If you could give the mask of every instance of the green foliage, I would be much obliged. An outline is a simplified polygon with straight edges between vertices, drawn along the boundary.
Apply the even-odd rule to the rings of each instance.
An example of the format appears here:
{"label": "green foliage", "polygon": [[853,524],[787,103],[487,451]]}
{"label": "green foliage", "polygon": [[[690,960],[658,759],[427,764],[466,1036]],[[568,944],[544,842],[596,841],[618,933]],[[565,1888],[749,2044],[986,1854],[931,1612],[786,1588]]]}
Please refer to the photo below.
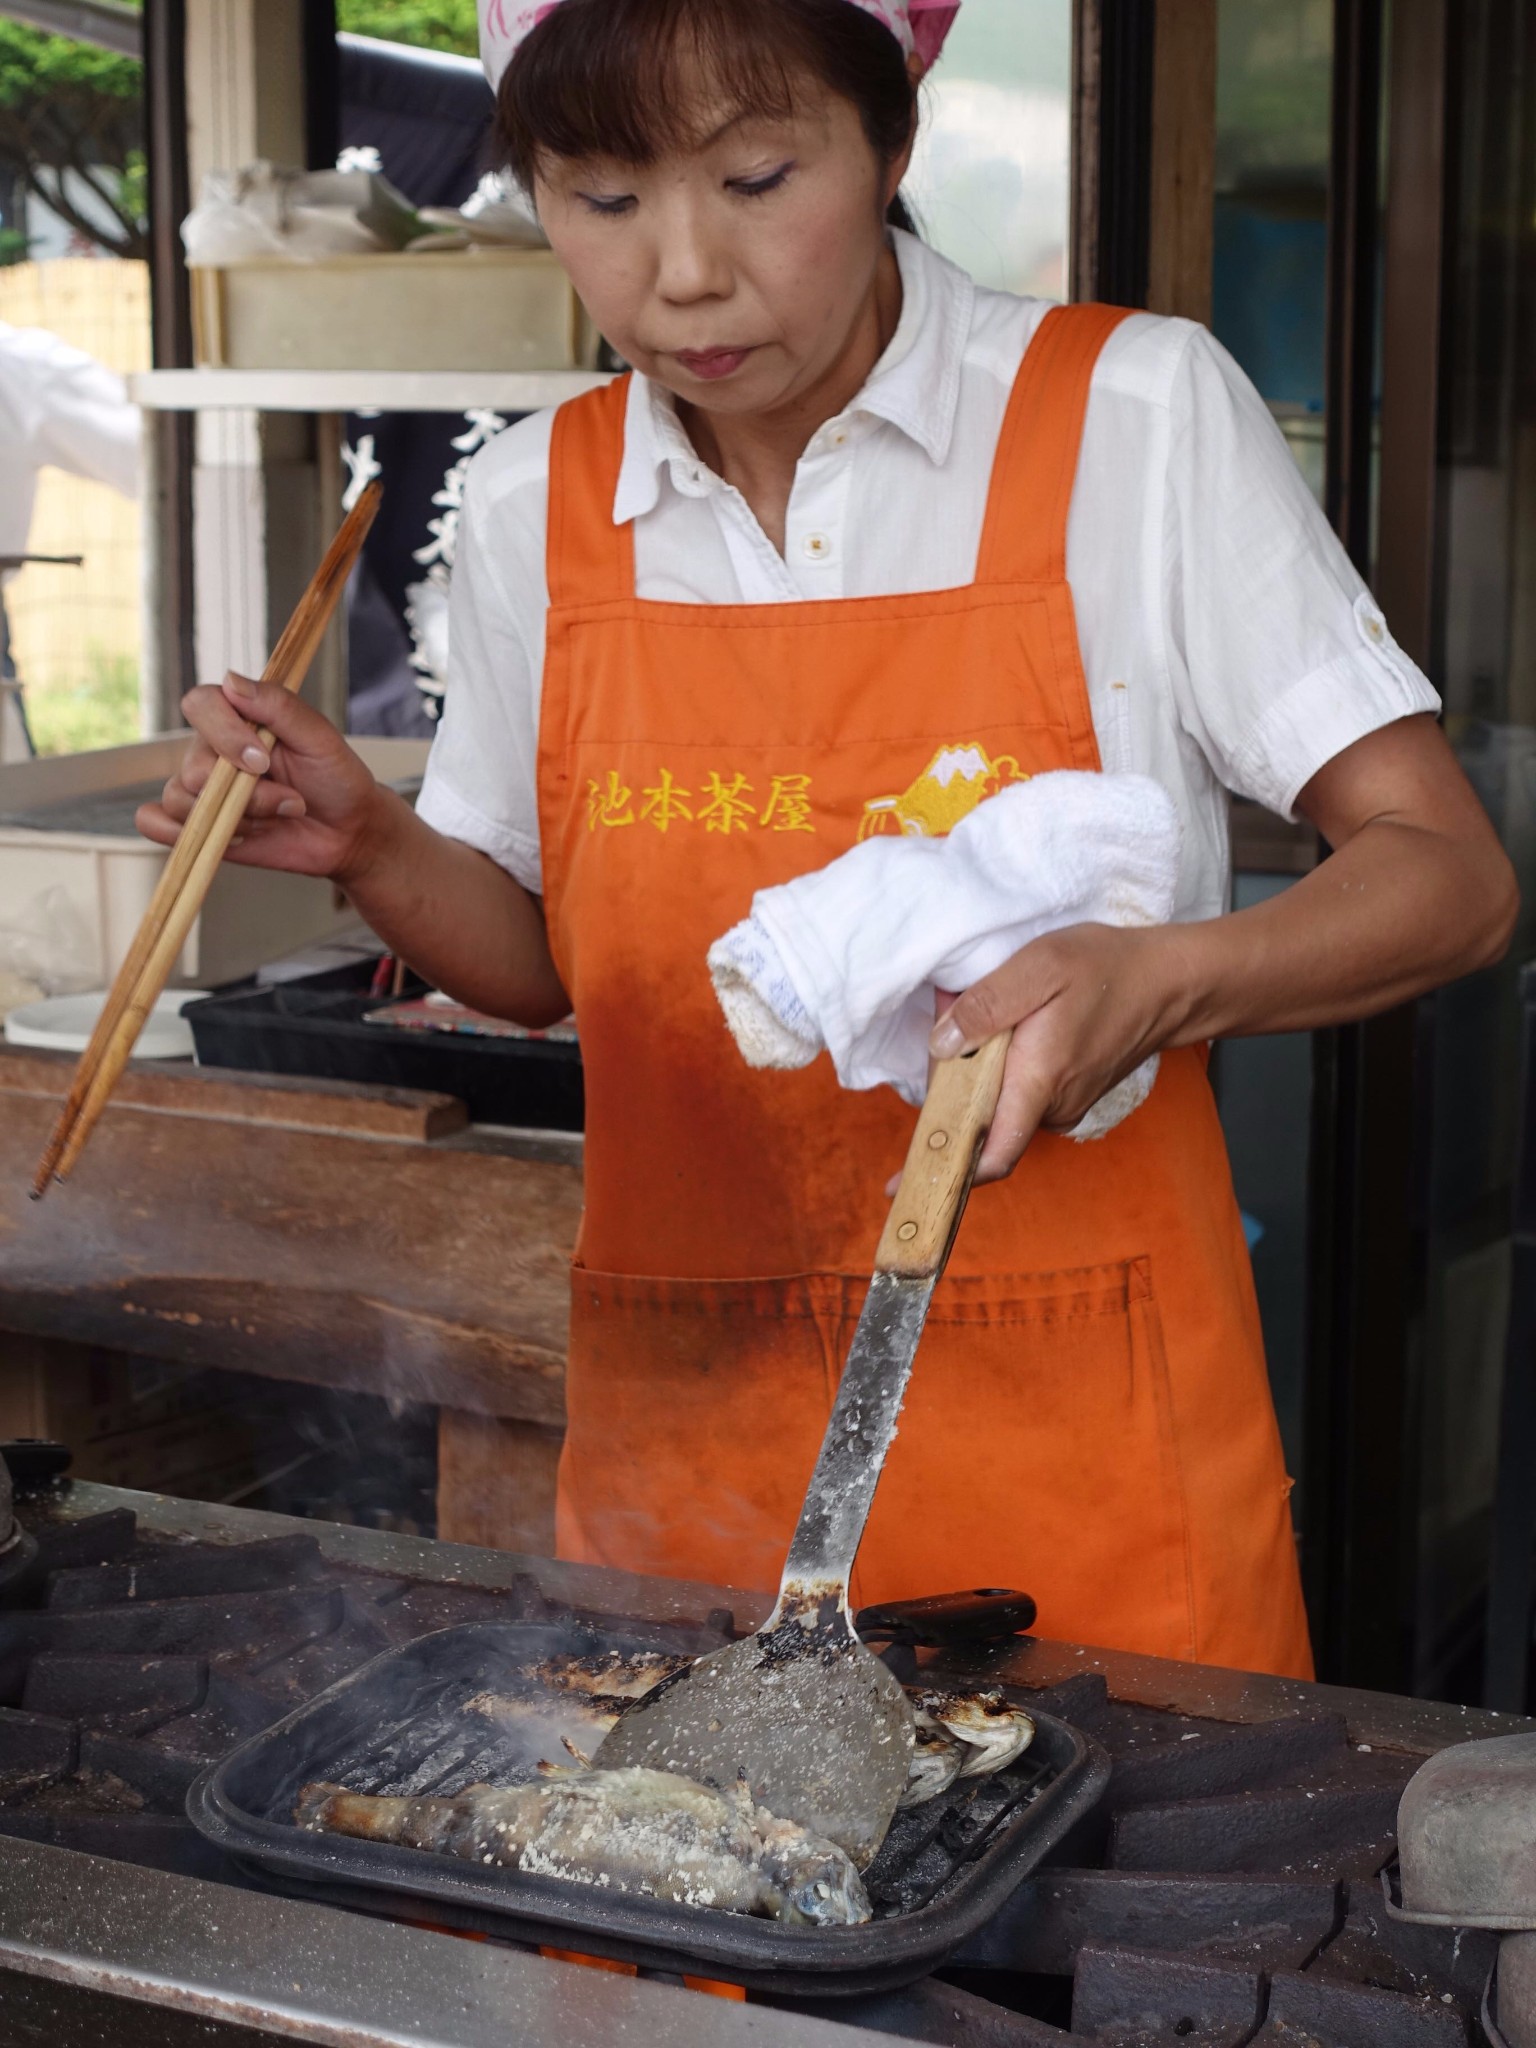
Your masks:
{"label": "green foliage", "polygon": [[[142,66],[137,62],[0,18],[0,164],[69,221],[71,226],[115,256],[142,256],[147,253],[142,135]],[[59,176],[66,171],[91,188],[112,220],[108,228],[74,205]]]}
{"label": "green foliage", "polygon": [[471,56],[478,54],[477,14],[475,0],[337,0],[337,26],[341,31]]}
{"label": "green foliage", "polygon": [[133,657],[92,646],[87,656],[88,673],[80,684],[30,682],[26,685],[25,698],[28,720],[40,755],[71,754],[130,743],[140,737],[139,670]]}
{"label": "green foliage", "polygon": [[0,226],[0,268],[28,261],[31,245],[29,238],[18,229]]}
{"label": "green foliage", "polygon": [[138,103],[142,93],[142,68],[140,62],[0,18],[0,109],[28,108],[54,95],[98,95],[111,100]]}
{"label": "green foliage", "polygon": [[118,203],[122,211],[136,220],[147,221],[149,209],[147,156],[142,149],[134,148],[127,151],[127,159],[122,171],[118,191]]}

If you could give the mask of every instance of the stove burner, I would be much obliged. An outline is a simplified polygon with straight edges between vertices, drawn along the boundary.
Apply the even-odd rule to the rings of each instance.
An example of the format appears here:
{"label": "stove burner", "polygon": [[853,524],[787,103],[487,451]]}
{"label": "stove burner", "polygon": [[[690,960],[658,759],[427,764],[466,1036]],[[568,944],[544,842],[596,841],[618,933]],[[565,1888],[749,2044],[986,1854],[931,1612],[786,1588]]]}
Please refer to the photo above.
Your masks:
{"label": "stove burner", "polygon": [[[1396,1802],[1420,1755],[1354,1746],[1341,1719],[1321,1710],[1250,1727],[1199,1719],[1109,1699],[1102,1678],[1084,1675],[1032,1698],[1099,1741],[1115,1764],[1104,1806],[1063,1845],[1060,1864],[1031,1876],[938,1977],[890,1994],[793,2004],[846,2024],[955,2048],[1067,2048],[1074,2039],[1123,2048],[1468,2048],[1497,1936],[1394,1923],[1385,1913],[1376,1874],[1391,1854]],[[255,1880],[207,1845],[184,1818],[185,1790],[202,1768],[374,1656],[451,1625],[562,1619],[530,1577],[504,1593],[410,1579],[330,1561],[304,1533],[234,1546],[151,1537],[122,1510],[79,1521],[32,1519],[38,1555],[17,1583],[29,1604],[0,1613],[0,1873],[10,1836],[242,1887]]]}
{"label": "stove burner", "polygon": [[36,1554],[36,1545],[14,1518],[12,1476],[7,1460],[0,1455],[0,1605],[8,1604],[9,1598],[20,1592]]}

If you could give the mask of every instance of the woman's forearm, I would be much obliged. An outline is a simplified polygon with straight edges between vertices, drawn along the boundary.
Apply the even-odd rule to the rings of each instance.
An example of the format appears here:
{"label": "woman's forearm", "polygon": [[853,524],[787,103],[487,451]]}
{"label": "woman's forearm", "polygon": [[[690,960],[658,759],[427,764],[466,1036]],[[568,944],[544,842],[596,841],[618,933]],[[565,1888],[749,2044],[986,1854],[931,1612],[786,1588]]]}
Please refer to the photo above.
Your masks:
{"label": "woman's forearm", "polygon": [[1493,837],[1453,837],[1387,818],[1369,823],[1304,879],[1261,904],[1221,919],[1167,930],[1172,983],[1185,992],[1185,1010],[1170,1043],[1311,1028],[1357,1019],[1407,1001],[1502,956],[1518,905],[1512,874]]}
{"label": "woman's forearm", "polygon": [[400,798],[381,788],[377,814],[354,866],[334,877],[371,928],[421,976],[456,999],[488,1013],[538,1029],[565,1017],[571,1008],[550,954],[541,902],[483,853],[432,830]]}
{"label": "woman's forearm", "polygon": [[1421,716],[1378,731],[1336,756],[1302,792],[1297,805],[1337,851],[1307,878],[1258,907],[1207,922],[1142,930],[1082,924],[1038,939],[964,993],[935,1027],[930,1046],[939,1059],[969,1051],[1006,1027],[1014,1032],[1000,1101],[980,1164],[979,1178],[998,1179],[1012,1170],[1039,1126],[1070,1130],[1104,1093],[1153,1052],[1214,1038],[1315,1028],[1376,1013],[1498,959],[1507,945],[1519,906],[1514,874],[1486,815],[1433,722]]}

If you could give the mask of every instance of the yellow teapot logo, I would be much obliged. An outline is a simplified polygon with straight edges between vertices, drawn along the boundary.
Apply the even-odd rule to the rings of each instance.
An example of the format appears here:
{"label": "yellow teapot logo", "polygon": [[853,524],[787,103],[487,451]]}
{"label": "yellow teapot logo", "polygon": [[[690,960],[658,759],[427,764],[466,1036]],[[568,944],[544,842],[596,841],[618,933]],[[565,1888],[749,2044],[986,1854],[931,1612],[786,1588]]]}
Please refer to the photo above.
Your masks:
{"label": "yellow teapot logo", "polygon": [[1011,784],[1028,779],[1013,756],[990,757],[982,745],[973,743],[941,747],[921,774],[900,794],[866,802],[858,834],[859,841],[882,835],[944,837],[988,796]]}

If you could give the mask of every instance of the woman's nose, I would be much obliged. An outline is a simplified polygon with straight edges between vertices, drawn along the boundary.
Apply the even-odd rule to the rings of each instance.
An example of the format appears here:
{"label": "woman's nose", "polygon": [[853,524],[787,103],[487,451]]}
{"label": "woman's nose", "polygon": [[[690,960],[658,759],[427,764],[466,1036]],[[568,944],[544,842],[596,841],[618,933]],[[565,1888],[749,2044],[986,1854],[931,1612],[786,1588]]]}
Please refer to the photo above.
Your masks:
{"label": "woman's nose", "polygon": [[730,295],[732,273],[724,241],[709,232],[707,225],[691,213],[679,213],[665,220],[660,226],[657,269],[657,287],[661,297],[677,305]]}

